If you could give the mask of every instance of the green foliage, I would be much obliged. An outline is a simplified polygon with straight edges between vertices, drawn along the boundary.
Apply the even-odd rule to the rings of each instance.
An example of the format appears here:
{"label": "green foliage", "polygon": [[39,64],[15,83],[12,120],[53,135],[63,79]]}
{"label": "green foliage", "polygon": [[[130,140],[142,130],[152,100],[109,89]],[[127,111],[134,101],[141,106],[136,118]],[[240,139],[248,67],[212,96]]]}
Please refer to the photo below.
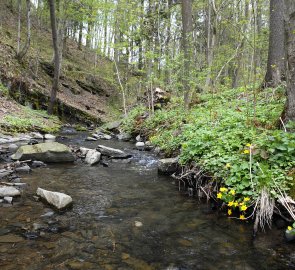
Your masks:
{"label": "green foliage", "polygon": [[10,91],[6,88],[8,87],[5,87],[0,81],[0,94],[4,96],[8,96],[9,92]]}
{"label": "green foliage", "polygon": [[258,197],[262,188],[267,187],[273,197],[277,197],[276,190],[278,185],[281,190],[288,191],[291,185],[292,177],[288,176],[288,171],[295,166],[295,134],[276,129],[276,124],[283,109],[284,100],[282,96],[282,89],[277,89],[275,93],[269,89],[254,95],[250,90],[241,88],[233,90],[225,90],[219,94],[205,94],[200,96],[200,104],[193,108],[189,112],[185,112],[178,99],[174,99],[172,103],[167,109],[158,111],[134,129],[135,122],[133,117],[137,117],[142,112],[142,108],[133,110],[128,119],[128,124],[125,129],[129,131],[144,130],[154,144],[160,147],[167,155],[180,154],[180,162],[184,165],[193,161],[198,164],[222,185],[234,190],[236,199],[248,197],[252,199]]}
{"label": "green foliage", "polygon": [[4,117],[0,122],[0,129],[3,131],[18,133],[16,132],[25,132],[38,130],[50,133],[54,133],[59,131],[61,124],[60,120],[55,116],[49,116],[46,111],[36,110],[32,110],[27,107],[22,107],[21,112],[9,115],[4,116]]}

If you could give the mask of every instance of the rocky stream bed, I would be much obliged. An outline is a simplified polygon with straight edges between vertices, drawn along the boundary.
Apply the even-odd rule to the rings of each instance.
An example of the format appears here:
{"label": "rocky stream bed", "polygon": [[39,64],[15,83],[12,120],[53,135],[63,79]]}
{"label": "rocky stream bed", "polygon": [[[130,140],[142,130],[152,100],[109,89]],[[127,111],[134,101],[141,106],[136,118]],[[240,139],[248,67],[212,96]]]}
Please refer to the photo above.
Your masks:
{"label": "rocky stream bed", "polygon": [[[256,239],[252,239],[252,225],[247,223],[227,218],[223,213],[213,211],[211,205],[199,201],[178,190],[178,186],[174,179],[158,174],[158,160],[152,152],[140,151],[142,146],[131,143],[99,137],[91,139],[87,133],[72,133],[58,137],[57,141],[71,146],[76,162],[47,164],[46,160],[35,162],[26,160],[31,157],[26,156],[25,161],[13,162],[7,158],[22,144],[34,144],[45,138],[39,136],[23,137],[21,141],[2,137],[1,152],[2,161],[0,174],[2,187],[17,189],[18,193],[12,196],[0,196],[0,269],[6,270],[23,269],[62,269],[184,269],[295,269],[295,253],[293,244],[284,243],[282,230],[275,228],[264,233],[260,233]],[[39,198],[36,193],[38,187],[46,190],[59,192],[69,195],[73,202],[64,209],[58,210]],[[107,147],[115,148],[122,152],[107,154]],[[89,152],[94,155],[86,161]],[[47,140],[53,140],[57,138],[47,136]]]}

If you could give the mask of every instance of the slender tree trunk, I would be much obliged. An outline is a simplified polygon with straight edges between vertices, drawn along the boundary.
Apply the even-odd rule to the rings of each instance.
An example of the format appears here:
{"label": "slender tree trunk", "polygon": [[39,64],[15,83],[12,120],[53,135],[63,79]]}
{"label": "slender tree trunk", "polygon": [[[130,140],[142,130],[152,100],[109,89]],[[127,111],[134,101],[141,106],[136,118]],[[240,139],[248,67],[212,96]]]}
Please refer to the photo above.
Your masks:
{"label": "slender tree trunk", "polygon": [[270,23],[269,46],[267,67],[267,72],[265,78],[264,85],[267,87],[277,87],[281,82],[284,76],[285,70],[284,60],[285,54],[285,45],[284,22],[284,0],[270,0]]}
{"label": "slender tree trunk", "polygon": [[22,3],[21,5],[21,0],[18,0],[18,29],[17,44],[17,54],[18,56],[20,52],[20,48],[21,34],[21,9]]}
{"label": "slender tree trunk", "polygon": [[[27,19],[27,37],[26,42],[23,47],[21,51],[17,54],[17,58],[20,62],[26,54],[30,46],[31,38],[31,2],[30,0],[26,0],[26,5],[27,11],[26,15]],[[20,36],[20,33],[19,34]]]}
{"label": "slender tree trunk", "polygon": [[182,43],[184,58],[184,65],[183,80],[184,102],[185,109],[188,109],[189,105],[190,80],[191,67],[191,63],[192,39],[192,0],[182,0]]}
{"label": "slender tree trunk", "polygon": [[53,82],[48,110],[48,114],[53,114],[54,106],[55,105],[57,92],[59,88],[59,81],[61,64],[60,60],[60,55],[58,43],[57,27],[55,11],[55,0],[48,0],[49,4],[50,13],[50,17],[52,33],[52,37],[54,52],[54,77]]}
{"label": "slender tree trunk", "polygon": [[81,50],[82,50],[82,44],[83,30],[83,22],[80,22],[79,25],[79,30],[78,45],[78,49]]}
{"label": "slender tree trunk", "polygon": [[295,121],[295,37],[294,33],[295,25],[295,0],[285,0],[285,21],[286,43],[286,48],[287,66],[286,70],[287,86],[287,98],[285,106],[285,114],[284,119],[287,121]]}

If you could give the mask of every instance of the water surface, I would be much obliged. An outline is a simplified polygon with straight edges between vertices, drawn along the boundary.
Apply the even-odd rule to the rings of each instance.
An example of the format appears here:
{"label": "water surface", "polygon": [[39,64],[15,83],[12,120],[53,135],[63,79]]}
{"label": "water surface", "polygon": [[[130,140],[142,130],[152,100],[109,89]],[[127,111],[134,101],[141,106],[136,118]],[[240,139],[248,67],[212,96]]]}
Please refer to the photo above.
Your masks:
{"label": "water surface", "polygon": [[[274,229],[266,234],[261,233],[254,242],[251,237],[252,225],[227,218],[221,213],[212,212],[209,205],[201,203],[179,191],[171,178],[157,175],[156,158],[149,153],[138,152],[128,143],[103,141],[99,143],[126,150],[135,155],[130,163],[109,162],[109,168],[99,165],[91,167],[85,164],[51,165],[46,168],[34,169],[32,173],[22,177],[29,185],[18,202],[12,206],[0,208],[1,217],[0,224],[0,235],[21,236],[21,241],[14,243],[0,243],[0,270],[17,269],[42,269],[47,270],[62,269],[196,269],[295,269],[295,256],[294,245],[284,243],[282,231]],[[41,202],[35,200],[34,194],[38,186],[49,190],[63,192],[71,195],[74,201],[73,208],[63,213],[51,213],[52,210]],[[84,142],[83,138],[78,136],[64,142],[71,144],[79,144],[94,148],[98,142]]]}

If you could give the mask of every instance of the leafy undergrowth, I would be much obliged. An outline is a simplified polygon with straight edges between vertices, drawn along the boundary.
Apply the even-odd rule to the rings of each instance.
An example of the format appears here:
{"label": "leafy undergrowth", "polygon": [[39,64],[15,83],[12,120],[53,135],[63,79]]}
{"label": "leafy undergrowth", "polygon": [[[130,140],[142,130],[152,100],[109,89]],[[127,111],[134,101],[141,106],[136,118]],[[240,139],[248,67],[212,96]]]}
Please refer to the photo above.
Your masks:
{"label": "leafy undergrowth", "polygon": [[20,105],[10,98],[8,96],[8,91],[4,86],[0,84],[0,102],[1,106],[0,113],[0,132],[5,133],[15,133],[33,131],[41,131],[51,133],[57,132],[60,129],[61,123],[56,116],[49,116],[46,111],[33,110],[28,107]]}
{"label": "leafy undergrowth", "polygon": [[[139,116],[144,112],[144,107],[138,107],[132,110],[123,125],[126,132],[145,134],[153,143],[161,148],[168,156],[179,155],[181,165],[189,164],[193,162],[211,175],[211,179],[219,184],[221,190],[215,190],[218,199],[222,200],[227,204],[229,216],[237,212],[241,220],[251,215],[248,208],[255,205],[254,209],[259,210],[263,199],[267,196],[269,200],[279,199],[285,192],[289,195],[294,181],[289,171],[295,166],[295,134],[285,132],[277,128],[284,104],[284,89],[280,88],[274,89],[267,89],[254,95],[249,91],[242,88],[233,90],[225,90],[221,93],[215,94],[204,94],[200,96],[199,104],[196,105],[187,112],[183,111],[183,105],[180,99],[175,100],[164,110],[157,111],[151,116],[144,120]],[[265,215],[272,215],[271,211]],[[293,128],[290,123],[289,128]]]}

